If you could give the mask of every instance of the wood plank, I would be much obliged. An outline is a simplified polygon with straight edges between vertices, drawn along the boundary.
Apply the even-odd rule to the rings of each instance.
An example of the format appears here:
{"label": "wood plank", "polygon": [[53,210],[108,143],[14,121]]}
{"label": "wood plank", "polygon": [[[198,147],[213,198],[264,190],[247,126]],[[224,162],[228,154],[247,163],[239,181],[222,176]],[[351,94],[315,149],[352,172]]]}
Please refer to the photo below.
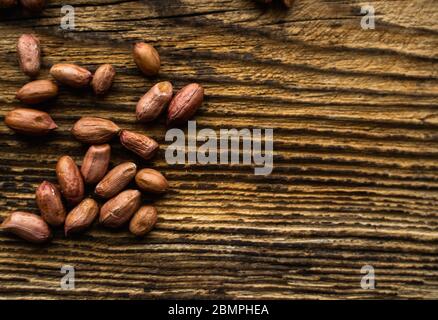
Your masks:
{"label": "wood plank", "polygon": [[[159,212],[158,227],[144,239],[135,239],[125,228],[118,231],[107,230],[96,224],[89,232],[71,239],[64,238],[61,230],[55,230],[54,242],[45,246],[30,245],[4,233],[0,233],[0,298],[24,299],[193,298],[257,298],[280,299],[311,298],[438,298],[438,292],[438,111],[438,4],[432,0],[409,1],[405,0],[355,1],[296,0],[291,10],[265,7],[250,0],[159,0],[141,1],[119,0],[74,0],[76,30],[68,32],[59,29],[61,1],[49,0],[45,10],[37,17],[16,10],[0,12],[0,221],[12,210],[23,209],[37,212],[34,196],[35,187],[44,179],[56,182],[55,163],[62,154],[70,154],[79,164],[87,147],[73,139],[69,131],[75,120],[84,115],[95,115],[112,119],[125,128],[145,133],[159,141],[161,150],[155,159],[146,163],[113,141],[112,165],[132,159],[142,167],[150,166],[166,173],[172,187],[169,193],[158,198],[146,195],[144,201],[155,203]],[[255,176],[252,165],[168,165],[164,159],[166,129],[164,117],[147,126],[135,122],[134,105],[149,87],[161,80],[171,80],[177,89],[195,80],[205,86],[206,98],[195,118],[199,128],[274,128],[274,171],[267,177]],[[49,78],[48,69],[57,62],[76,62],[94,71],[100,63],[112,63],[118,73],[110,94],[102,99],[95,97],[90,90],[76,91],[61,86],[58,98],[44,106],[60,127],[51,137],[29,139],[15,134],[3,124],[4,114],[20,104],[15,98],[15,91],[29,80],[19,70],[15,54],[15,42],[21,33],[35,32],[41,40],[43,51],[43,69],[39,78]],[[141,75],[131,58],[131,44],[136,41],[147,41],[156,46],[163,60],[159,77],[147,78]],[[76,290],[62,290],[59,285],[61,267],[65,263],[76,267]],[[369,2],[376,8],[376,30],[361,30],[360,7]],[[375,268],[377,280],[374,291],[360,288],[361,267],[368,264]]]}

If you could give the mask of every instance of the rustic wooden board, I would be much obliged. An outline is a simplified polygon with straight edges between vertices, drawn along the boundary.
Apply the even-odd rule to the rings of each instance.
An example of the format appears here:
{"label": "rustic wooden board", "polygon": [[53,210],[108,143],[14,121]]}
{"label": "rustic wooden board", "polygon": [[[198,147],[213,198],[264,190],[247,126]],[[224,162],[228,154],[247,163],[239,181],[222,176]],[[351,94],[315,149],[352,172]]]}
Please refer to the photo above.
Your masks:
{"label": "rustic wooden board", "polygon": [[[108,0],[71,0],[76,12],[76,31],[68,32],[59,29],[62,1],[50,0],[41,16],[26,15],[17,10],[1,12],[0,31],[0,177],[0,219],[16,208],[36,211],[34,189],[44,179],[55,181],[54,167],[59,155],[68,154],[80,162],[86,148],[72,138],[69,130],[75,120],[84,115],[94,115],[111,118],[123,127],[147,133],[161,143],[161,153],[150,163],[142,162],[113,142],[113,164],[130,158],[163,171],[171,181],[172,191],[155,201],[160,214],[157,228],[145,239],[135,239],[125,230],[114,232],[95,226],[89,233],[67,240],[58,229],[52,243],[46,246],[33,246],[5,234],[0,234],[0,298],[256,298],[438,298],[438,3],[433,0],[405,0],[368,1],[376,7],[376,30],[361,30],[360,25],[362,1],[297,0],[289,12],[279,5],[269,9],[248,0],[160,0],[142,1]],[[199,128],[274,128],[275,170],[269,177],[254,176],[252,168],[243,166],[209,165],[168,166],[164,160],[164,119],[147,127],[135,123],[134,108],[139,97],[157,80],[171,80],[177,89],[192,81],[200,82],[206,89],[206,99],[196,118]],[[105,99],[98,99],[89,92],[76,92],[65,87],[47,109],[61,128],[49,138],[27,139],[16,135],[3,124],[4,113],[18,105],[14,92],[28,80],[19,70],[15,54],[15,43],[21,33],[37,33],[42,42],[44,69],[39,78],[47,78],[50,65],[63,61],[81,64],[93,70],[102,62],[116,66],[117,76],[113,90]],[[160,75],[154,79],[143,77],[134,65],[130,53],[131,44],[139,39],[151,43],[159,50],[163,61]],[[65,263],[76,267],[76,290],[60,289],[61,268]],[[373,291],[360,288],[361,267],[367,263],[376,269],[376,287]]]}

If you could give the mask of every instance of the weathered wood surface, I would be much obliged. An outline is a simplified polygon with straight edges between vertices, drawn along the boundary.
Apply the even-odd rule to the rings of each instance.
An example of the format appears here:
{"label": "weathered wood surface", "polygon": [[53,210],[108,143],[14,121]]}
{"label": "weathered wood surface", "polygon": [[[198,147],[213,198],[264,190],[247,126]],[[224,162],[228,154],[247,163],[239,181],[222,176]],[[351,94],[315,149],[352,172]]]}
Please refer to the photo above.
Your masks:
{"label": "weathered wood surface", "polygon": [[[59,29],[61,1],[51,0],[40,16],[34,17],[15,11],[0,14],[0,106],[2,119],[0,127],[0,217],[4,218],[10,210],[26,208],[35,212],[34,189],[44,178],[55,182],[54,166],[59,155],[69,154],[80,161],[86,149],[70,136],[69,129],[74,121],[85,114],[112,118],[123,127],[148,133],[162,144],[162,151],[152,163],[140,163],[162,170],[171,181],[172,191],[156,201],[160,216],[157,228],[143,240],[134,239],[126,230],[112,232],[96,226],[89,232],[73,239],[65,239],[59,230],[50,246],[30,246],[13,237],[0,233],[0,298],[408,298],[438,298],[438,2],[433,0],[399,1],[372,1],[377,17],[375,30],[361,30],[360,1],[297,0],[289,12],[278,6],[267,9],[248,0],[155,0],[151,1],[73,0],[68,3],[76,8],[76,31],[66,32]],[[146,127],[135,123],[134,110],[136,101],[157,79],[172,81],[177,89],[193,80],[204,84],[207,97],[196,117],[199,128],[274,128],[275,152],[274,172],[268,177],[255,176],[251,167],[212,165],[168,166],[164,160],[164,120]],[[35,32],[41,39],[44,53],[42,78],[47,78],[50,65],[61,61],[79,63],[93,70],[101,63],[112,63],[117,69],[116,85],[105,99],[97,99],[89,92],[76,92],[62,87],[59,98],[47,108],[61,129],[48,139],[28,139],[15,135],[3,123],[4,114],[19,103],[14,98],[15,91],[28,80],[19,70],[15,55],[15,44],[20,33]],[[141,76],[130,56],[131,43],[140,40],[150,42],[159,50],[163,63],[159,78],[152,79]],[[60,267],[65,264],[76,266],[76,289],[68,292],[60,288]],[[367,264],[374,266],[377,279],[375,291],[360,288],[361,267]],[[114,142],[113,163],[133,158]]]}

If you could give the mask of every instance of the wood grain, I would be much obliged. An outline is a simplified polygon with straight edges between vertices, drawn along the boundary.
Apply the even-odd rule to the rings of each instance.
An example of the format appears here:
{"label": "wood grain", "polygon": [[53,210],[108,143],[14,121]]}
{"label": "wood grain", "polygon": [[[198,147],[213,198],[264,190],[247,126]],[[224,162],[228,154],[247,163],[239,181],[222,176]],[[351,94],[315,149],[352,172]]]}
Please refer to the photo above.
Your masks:
{"label": "wood grain", "polygon": [[[161,153],[151,162],[145,162],[113,143],[112,165],[133,158],[142,167],[150,166],[164,172],[171,183],[171,192],[155,200],[159,214],[158,227],[144,239],[135,239],[125,229],[115,232],[96,226],[86,234],[66,240],[60,230],[55,231],[54,241],[48,246],[32,246],[6,234],[0,234],[0,298],[26,299],[191,298],[313,298],[324,299],[347,298],[438,298],[438,3],[433,0],[328,1],[324,0],[297,0],[289,11],[279,6],[265,7],[248,0],[162,0],[140,1],[118,0],[74,0],[76,30],[67,32],[59,28],[61,1],[49,0],[46,9],[37,17],[16,10],[0,12],[0,187],[0,216],[2,220],[11,210],[24,209],[36,212],[34,189],[44,179],[55,182],[54,168],[58,157],[67,153],[80,162],[87,148],[71,138],[69,130],[76,119],[84,115],[108,117],[124,128],[147,133],[161,144]],[[135,123],[135,103],[153,83],[169,79],[177,89],[194,80],[205,87],[206,99],[196,116],[198,128],[274,128],[274,172],[267,177],[255,176],[252,167],[240,165],[167,165],[164,158],[166,128],[163,117],[154,124],[146,126]],[[94,71],[100,63],[113,63],[117,72],[114,88],[104,99],[97,98],[89,91],[75,91],[62,87],[58,98],[45,107],[60,127],[55,135],[42,139],[29,139],[16,135],[3,124],[5,112],[20,104],[14,97],[16,90],[29,80],[19,71],[14,44],[21,33],[35,32],[41,40],[43,51],[43,70],[39,78],[47,78],[51,64],[62,62],[78,63]],[[162,57],[162,68],[157,78],[144,78],[134,64],[130,52],[134,41],[147,41],[156,47]],[[376,30],[361,30],[360,7],[369,2],[376,8]],[[66,263],[76,267],[76,290],[60,289],[60,267]],[[368,264],[376,269],[376,287],[373,291],[360,288],[361,267]]]}

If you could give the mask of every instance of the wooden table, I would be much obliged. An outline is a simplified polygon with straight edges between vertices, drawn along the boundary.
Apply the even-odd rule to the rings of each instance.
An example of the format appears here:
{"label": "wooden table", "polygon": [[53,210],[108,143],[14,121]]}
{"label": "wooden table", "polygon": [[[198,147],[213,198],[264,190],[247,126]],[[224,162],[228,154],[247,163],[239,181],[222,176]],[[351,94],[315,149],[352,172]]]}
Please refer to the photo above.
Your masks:
{"label": "wooden table", "polygon": [[[296,0],[289,12],[277,4],[272,9],[247,0],[157,0],[146,1],[74,0],[69,2],[75,9],[75,31],[60,29],[62,1],[49,0],[44,12],[34,17],[15,10],[0,13],[0,108],[1,112],[0,165],[0,219],[5,218],[10,211],[20,209],[37,212],[34,197],[35,187],[44,179],[55,182],[55,164],[60,155],[69,154],[80,163],[87,148],[72,138],[69,131],[75,120],[84,115],[94,115],[112,119],[123,127],[148,134],[161,144],[160,154],[151,162],[142,161],[114,142],[112,164],[134,159],[141,167],[153,167],[165,173],[172,185],[171,192],[155,200],[160,220],[155,230],[143,239],[135,239],[127,230],[111,231],[97,225],[85,234],[67,240],[58,229],[51,244],[36,247],[6,234],[0,233],[0,297],[25,299],[102,298],[278,298],[438,298],[438,4],[435,0],[371,1],[376,13],[375,29],[361,29],[361,1]],[[274,128],[274,172],[268,176],[255,176],[252,167],[240,165],[168,165],[164,159],[166,129],[164,117],[150,126],[135,123],[134,105],[147,89],[159,80],[170,80],[177,89],[191,82],[200,82],[206,89],[206,98],[195,118],[199,129],[211,128],[218,132],[222,128]],[[22,34],[31,32],[39,35],[44,53],[41,79],[49,78],[48,70],[52,64],[60,62],[78,63],[94,71],[100,63],[112,63],[117,71],[114,87],[104,99],[97,98],[89,91],[75,91],[62,86],[58,98],[46,107],[60,127],[51,137],[29,139],[16,135],[3,124],[5,112],[21,104],[14,98],[16,90],[29,80],[19,70],[15,52],[16,39]],[[144,40],[157,48],[163,60],[158,78],[146,78],[140,74],[131,57],[131,43]],[[75,266],[75,290],[62,290],[60,285],[62,265]],[[374,290],[361,288],[361,268],[366,265],[374,267],[376,281]]]}

